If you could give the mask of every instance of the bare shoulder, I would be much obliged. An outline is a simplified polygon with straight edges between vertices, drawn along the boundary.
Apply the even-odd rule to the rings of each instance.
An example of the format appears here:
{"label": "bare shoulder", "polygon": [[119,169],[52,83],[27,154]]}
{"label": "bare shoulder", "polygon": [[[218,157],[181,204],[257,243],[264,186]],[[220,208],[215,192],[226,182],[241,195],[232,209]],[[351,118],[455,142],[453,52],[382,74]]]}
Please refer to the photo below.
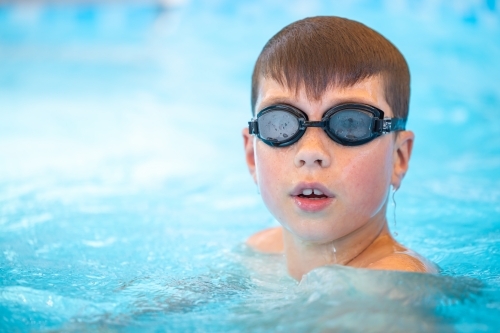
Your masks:
{"label": "bare shoulder", "polygon": [[438,270],[435,264],[425,258],[410,250],[407,250],[402,252],[395,252],[384,257],[368,265],[367,268],[371,269],[390,270],[407,271],[411,272],[434,273],[438,273]]}
{"label": "bare shoulder", "polygon": [[275,227],[273,228],[265,229],[256,233],[249,237],[246,243],[248,246],[257,251],[267,253],[284,253],[283,236],[283,232],[282,227]]}

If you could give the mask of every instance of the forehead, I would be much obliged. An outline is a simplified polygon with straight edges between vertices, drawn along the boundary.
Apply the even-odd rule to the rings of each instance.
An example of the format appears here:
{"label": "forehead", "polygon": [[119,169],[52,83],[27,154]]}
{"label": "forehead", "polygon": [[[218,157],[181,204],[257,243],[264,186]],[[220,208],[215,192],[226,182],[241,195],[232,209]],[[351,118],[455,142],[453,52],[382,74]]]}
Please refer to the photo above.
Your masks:
{"label": "forehead", "polygon": [[385,98],[384,85],[383,79],[379,76],[372,76],[347,87],[330,87],[321,95],[319,99],[313,99],[308,96],[304,87],[300,88],[296,91],[285,86],[273,79],[262,77],[259,82],[259,86],[258,97],[256,103],[256,113],[266,107],[275,104],[288,104],[296,107],[311,115],[317,113],[323,114],[324,111],[336,105],[348,102],[353,102],[367,104],[374,106],[384,111],[385,115],[391,117],[393,113]]}

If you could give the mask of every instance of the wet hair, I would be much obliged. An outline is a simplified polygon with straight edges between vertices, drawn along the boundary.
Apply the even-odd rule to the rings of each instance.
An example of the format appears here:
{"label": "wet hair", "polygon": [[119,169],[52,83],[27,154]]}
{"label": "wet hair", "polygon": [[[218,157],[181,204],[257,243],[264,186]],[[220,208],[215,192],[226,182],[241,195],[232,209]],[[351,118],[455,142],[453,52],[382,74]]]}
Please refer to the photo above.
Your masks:
{"label": "wet hair", "polygon": [[395,46],[379,33],[358,22],[343,18],[331,16],[318,16],[297,21],[285,27],[268,41],[257,59],[252,76],[252,94],[251,98],[252,110],[254,114],[259,91],[259,83],[261,78],[272,79],[296,93],[304,86],[308,98],[317,101],[327,89],[338,87],[343,88],[351,86],[364,79],[379,75],[382,79],[386,101],[391,107],[395,117],[407,117],[408,112],[410,89],[410,75],[408,66],[403,56]]}

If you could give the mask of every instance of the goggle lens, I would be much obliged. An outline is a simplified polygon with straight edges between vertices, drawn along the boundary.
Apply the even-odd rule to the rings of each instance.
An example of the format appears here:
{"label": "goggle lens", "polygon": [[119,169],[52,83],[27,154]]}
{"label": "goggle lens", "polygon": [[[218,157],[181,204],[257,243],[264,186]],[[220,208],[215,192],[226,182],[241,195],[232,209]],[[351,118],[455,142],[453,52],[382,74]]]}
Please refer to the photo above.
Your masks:
{"label": "goggle lens", "polygon": [[297,117],[289,112],[280,110],[275,110],[275,111],[266,113],[259,117],[258,122],[260,136],[270,141],[280,142],[284,142],[288,140],[299,131],[299,121]]}
{"label": "goggle lens", "polygon": [[329,120],[327,131],[344,140],[354,142],[368,139],[372,135],[373,121],[374,118],[372,114],[358,110],[344,110],[333,114]]}

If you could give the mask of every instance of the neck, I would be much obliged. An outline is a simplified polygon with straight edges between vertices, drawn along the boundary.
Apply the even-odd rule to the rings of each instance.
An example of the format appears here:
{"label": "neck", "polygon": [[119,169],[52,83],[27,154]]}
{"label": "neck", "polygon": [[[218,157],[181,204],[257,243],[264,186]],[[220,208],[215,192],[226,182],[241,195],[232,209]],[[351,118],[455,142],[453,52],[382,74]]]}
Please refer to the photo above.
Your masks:
{"label": "neck", "polygon": [[296,279],[301,280],[302,276],[317,267],[334,264],[345,265],[361,254],[365,250],[377,239],[383,230],[387,230],[387,222],[384,214],[380,217],[374,217],[374,219],[351,233],[342,237],[326,243],[315,243],[304,241],[297,237],[289,231],[284,228],[283,232],[284,250],[288,268],[289,274]]}

